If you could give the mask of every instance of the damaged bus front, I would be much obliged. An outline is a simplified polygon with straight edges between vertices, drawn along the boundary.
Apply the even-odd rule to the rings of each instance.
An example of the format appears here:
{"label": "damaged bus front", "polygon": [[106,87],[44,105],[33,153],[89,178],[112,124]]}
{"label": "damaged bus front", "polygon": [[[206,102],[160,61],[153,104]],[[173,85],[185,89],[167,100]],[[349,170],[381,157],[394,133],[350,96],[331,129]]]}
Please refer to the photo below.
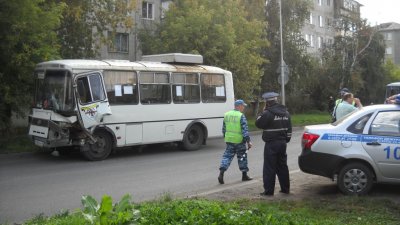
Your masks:
{"label": "damaged bus front", "polygon": [[54,150],[58,148],[67,147],[79,146],[85,157],[91,160],[100,160],[106,158],[111,151],[112,146],[105,146],[101,135],[96,135],[100,124],[103,117],[111,114],[111,112],[105,92],[101,70],[97,71],[88,71],[84,67],[73,70],[67,66],[74,63],[70,61],[63,60],[62,62],[54,61],[38,64],[34,72],[35,84],[35,89],[33,106],[31,110],[30,121],[29,134],[36,145],[45,149]]}

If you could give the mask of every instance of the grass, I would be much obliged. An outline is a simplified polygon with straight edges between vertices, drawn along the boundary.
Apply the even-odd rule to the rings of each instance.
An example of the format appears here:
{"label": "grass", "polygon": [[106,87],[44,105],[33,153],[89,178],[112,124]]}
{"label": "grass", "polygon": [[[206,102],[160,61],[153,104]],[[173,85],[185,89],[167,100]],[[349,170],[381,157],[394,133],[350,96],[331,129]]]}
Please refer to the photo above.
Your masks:
{"label": "grass", "polygon": [[[292,224],[316,224],[320,225],[343,224],[355,225],[382,224],[388,225],[397,224],[400,219],[399,211],[400,205],[389,200],[375,199],[364,197],[351,197],[345,196],[333,199],[309,199],[294,201],[286,201],[240,200],[229,202],[201,199],[164,199],[132,205],[139,213],[139,218],[135,219],[136,224],[224,224],[247,224],[251,225],[264,224]],[[50,217],[38,216],[25,222],[26,225],[41,224],[77,224],[86,224],[82,215],[79,210],[74,213],[63,213]]]}
{"label": "grass", "polygon": [[[330,113],[315,111],[317,112],[313,112],[302,114],[297,114],[291,115],[291,120],[293,128],[294,127],[301,127],[306,125],[319,124],[330,123],[332,117],[328,114]],[[247,117],[249,130],[254,131],[259,130],[255,125],[255,118],[251,117]]]}

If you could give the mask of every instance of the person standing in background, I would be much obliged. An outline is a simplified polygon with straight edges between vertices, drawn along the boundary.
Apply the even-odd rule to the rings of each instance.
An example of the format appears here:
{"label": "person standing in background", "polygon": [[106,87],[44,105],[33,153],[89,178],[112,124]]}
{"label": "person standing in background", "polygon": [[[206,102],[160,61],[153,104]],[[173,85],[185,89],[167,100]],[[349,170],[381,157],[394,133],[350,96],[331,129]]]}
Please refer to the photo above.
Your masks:
{"label": "person standing in background", "polygon": [[[351,93],[346,93],[343,97],[343,101],[340,103],[339,104],[336,109],[336,119],[338,120],[355,110],[358,109],[362,108],[362,106],[361,102],[358,98],[354,98],[353,94]],[[353,103],[354,101],[356,106],[353,105]]]}

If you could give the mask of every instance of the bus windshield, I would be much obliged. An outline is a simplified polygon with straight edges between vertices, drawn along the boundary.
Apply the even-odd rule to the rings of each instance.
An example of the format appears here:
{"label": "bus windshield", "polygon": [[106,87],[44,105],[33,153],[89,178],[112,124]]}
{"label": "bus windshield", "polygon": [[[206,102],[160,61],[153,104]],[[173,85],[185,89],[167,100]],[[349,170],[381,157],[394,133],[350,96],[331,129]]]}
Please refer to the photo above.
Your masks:
{"label": "bus windshield", "polygon": [[47,70],[46,72],[42,71],[35,71],[36,83],[36,87],[34,103],[34,107],[53,110],[57,112],[69,112],[74,110],[74,106],[72,86],[72,81],[71,76],[69,72],[64,70]]}

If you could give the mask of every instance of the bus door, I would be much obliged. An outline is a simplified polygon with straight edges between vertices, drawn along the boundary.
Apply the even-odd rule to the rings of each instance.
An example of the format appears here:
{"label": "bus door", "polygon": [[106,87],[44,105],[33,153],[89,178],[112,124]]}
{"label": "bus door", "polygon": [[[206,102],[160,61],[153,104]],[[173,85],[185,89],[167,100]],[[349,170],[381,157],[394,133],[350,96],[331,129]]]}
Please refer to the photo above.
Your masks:
{"label": "bus door", "polygon": [[95,72],[81,73],[76,76],[74,80],[75,96],[77,104],[78,111],[78,115],[82,124],[86,129],[90,129],[95,127],[101,123],[105,115],[112,115],[111,110],[106,93],[103,79],[101,71],[93,71]]}

